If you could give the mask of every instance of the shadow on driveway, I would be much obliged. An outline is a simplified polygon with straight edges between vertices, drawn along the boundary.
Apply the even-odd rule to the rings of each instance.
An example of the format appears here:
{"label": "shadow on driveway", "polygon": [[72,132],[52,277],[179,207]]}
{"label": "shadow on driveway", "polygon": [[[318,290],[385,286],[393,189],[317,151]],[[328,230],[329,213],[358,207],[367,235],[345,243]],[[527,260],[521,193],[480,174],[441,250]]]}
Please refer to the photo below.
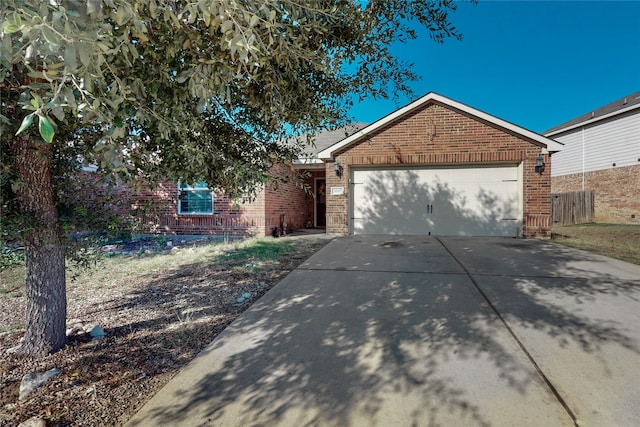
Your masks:
{"label": "shadow on driveway", "polygon": [[[637,381],[639,372],[640,267],[537,241],[491,238],[454,238],[355,236],[336,239],[302,265],[239,317],[193,362],[147,404],[127,425],[315,426],[374,425],[556,426],[579,425],[632,425],[639,419]],[[556,389],[565,406],[547,385],[549,381]]]}

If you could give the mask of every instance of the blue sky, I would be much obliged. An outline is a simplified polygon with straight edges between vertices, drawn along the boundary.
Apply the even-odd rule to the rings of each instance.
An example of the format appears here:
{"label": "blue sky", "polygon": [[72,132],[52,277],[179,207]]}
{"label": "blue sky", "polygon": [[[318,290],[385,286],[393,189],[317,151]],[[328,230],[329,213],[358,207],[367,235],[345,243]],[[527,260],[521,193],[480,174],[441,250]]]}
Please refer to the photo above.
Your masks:
{"label": "blue sky", "polygon": [[[640,90],[640,1],[481,1],[476,4],[458,3],[458,10],[450,17],[453,23],[464,36],[461,42],[451,39],[440,45],[434,43],[424,31],[418,40],[394,46],[394,52],[403,60],[414,63],[414,70],[422,79],[411,85],[417,97],[433,91],[534,131],[540,132]],[[404,97],[397,106],[392,100],[367,100],[355,106],[351,112],[356,120],[371,123],[415,100]]]}

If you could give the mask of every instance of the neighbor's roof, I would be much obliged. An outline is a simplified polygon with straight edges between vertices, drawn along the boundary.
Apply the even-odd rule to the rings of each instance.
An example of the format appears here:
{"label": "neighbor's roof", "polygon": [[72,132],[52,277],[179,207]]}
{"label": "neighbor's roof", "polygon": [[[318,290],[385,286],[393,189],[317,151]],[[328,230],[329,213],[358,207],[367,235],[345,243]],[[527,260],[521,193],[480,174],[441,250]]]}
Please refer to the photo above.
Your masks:
{"label": "neighbor's roof", "polygon": [[616,115],[623,114],[629,111],[640,108],[640,91],[623,98],[592,111],[582,115],[564,123],[554,127],[544,132],[544,135],[549,136],[555,135],[564,132],[608,118]]}
{"label": "neighbor's roof", "polygon": [[462,112],[499,127],[517,134],[541,144],[550,152],[562,151],[563,144],[532,131],[526,129],[469,106],[433,92],[429,92],[428,94],[388,115],[337,143],[318,153],[318,157],[322,159],[331,159],[334,153],[357,142],[365,136],[370,134],[416,109],[430,102],[442,105]]}
{"label": "neighbor's roof", "polygon": [[[367,126],[367,124],[362,122],[357,122],[331,130],[323,131],[311,137],[314,145],[306,146],[302,154],[299,155],[297,160],[295,160],[293,164],[325,163],[318,158],[318,153],[324,150]],[[297,138],[301,140],[305,140],[307,135]]]}

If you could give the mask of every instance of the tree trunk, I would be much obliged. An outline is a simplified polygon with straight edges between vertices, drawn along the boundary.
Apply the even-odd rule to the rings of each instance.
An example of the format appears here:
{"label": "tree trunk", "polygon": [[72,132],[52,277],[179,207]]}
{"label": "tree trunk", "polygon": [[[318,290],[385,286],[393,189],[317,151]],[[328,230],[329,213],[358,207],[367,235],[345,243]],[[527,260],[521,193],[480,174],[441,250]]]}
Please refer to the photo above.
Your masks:
{"label": "tree trunk", "polygon": [[58,213],[55,202],[51,167],[53,146],[43,141],[35,141],[28,136],[19,136],[12,141],[15,171],[20,180],[20,185],[17,193],[19,205],[28,225],[25,237],[26,257],[26,332],[21,350],[25,354],[41,357],[58,350],[66,343],[66,308],[65,257],[65,250],[62,239]]}

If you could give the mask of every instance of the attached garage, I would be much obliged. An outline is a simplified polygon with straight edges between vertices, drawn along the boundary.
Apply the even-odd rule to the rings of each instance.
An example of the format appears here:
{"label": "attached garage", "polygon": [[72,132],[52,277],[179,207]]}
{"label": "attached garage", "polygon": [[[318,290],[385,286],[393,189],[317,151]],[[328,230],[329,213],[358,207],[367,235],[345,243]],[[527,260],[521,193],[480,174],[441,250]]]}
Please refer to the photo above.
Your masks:
{"label": "attached garage", "polygon": [[520,225],[521,184],[518,165],[489,165],[473,167],[406,168],[353,169],[351,181],[351,234],[361,234],[439,235],[492,236],[517,237]]}
{"label": "attached garage", "polygon": [[434,93],[429,94],[381,119],[319,153],[319,158],[325,160],[327,193],[326,210],[327,233],[458,236],[550,237],[551,219],[550,175],[551,154],[562,149],[562,144],[538,134],[456,101]]}

